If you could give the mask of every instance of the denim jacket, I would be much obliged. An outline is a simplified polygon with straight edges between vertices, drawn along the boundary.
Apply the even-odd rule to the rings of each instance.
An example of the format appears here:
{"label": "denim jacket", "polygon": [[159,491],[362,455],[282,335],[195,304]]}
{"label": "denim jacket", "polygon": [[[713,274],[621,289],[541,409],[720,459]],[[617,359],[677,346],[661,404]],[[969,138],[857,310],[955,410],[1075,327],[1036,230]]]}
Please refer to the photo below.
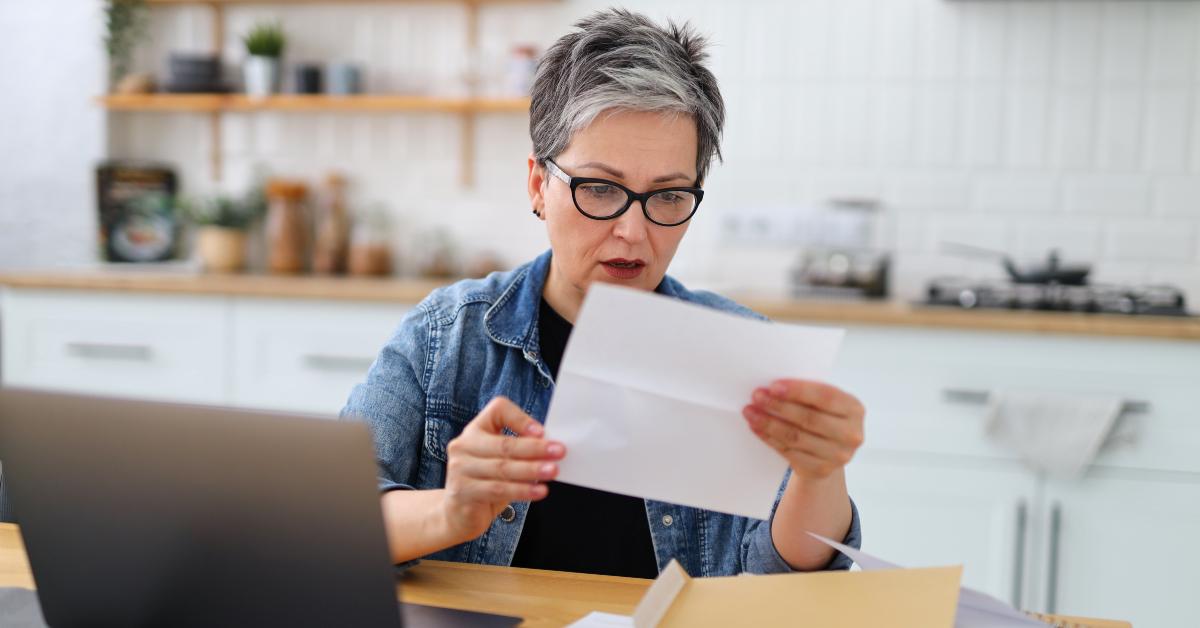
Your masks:
{"label": "denim jacket", "polygon": [[[446,479],[446,447],[494,396],[505,395],[534,419],[544,422],[555,383],[539,351],[538,315],[543,286],[552,254],[548,252],[513,270],[474,280],[465,280],[434,291],[407,314],[369,371],[365,382],[355,387],[342,413],[343,418],[365,420],[373,432],[379,466],[381,490],[443,488]],[[675,558],[693,577],[791,571],[772,543],[769,522],[645,499],[645,507],[659,570]],[[509,566],[519,541],[529,502],[518,502],[505,509],[479,538],[433,553],[430,559]],[[748,309],[712,293],[688,290],[675,280],[666,276],[655,291],[675,298],[751,317],[763,318]],[[861,544],[858,513],[852,502],[853,520],[844,542],[858,548]],[[839,553],[826,569],[849,569],[850,561]]]}

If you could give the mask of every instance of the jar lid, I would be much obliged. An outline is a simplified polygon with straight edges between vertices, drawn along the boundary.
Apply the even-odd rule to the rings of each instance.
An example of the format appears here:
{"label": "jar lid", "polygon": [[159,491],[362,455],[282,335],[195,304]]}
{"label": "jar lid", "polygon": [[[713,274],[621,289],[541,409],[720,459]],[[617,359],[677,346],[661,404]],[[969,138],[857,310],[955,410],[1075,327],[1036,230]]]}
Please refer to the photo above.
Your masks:
{"label": "jar lid", "polygon": [[307,186],[302,182],[283,179],[272,179],[267,182],[266,191],[268,198],[281,198],[285,200],[299,201],[304,199],[307,194]]}

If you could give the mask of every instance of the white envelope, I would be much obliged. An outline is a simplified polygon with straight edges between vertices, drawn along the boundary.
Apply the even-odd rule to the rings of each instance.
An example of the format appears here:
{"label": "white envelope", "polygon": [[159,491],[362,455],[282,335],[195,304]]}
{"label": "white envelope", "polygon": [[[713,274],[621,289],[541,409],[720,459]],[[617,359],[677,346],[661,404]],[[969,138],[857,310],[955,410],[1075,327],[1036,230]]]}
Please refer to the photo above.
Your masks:
{"label": "white envelope", "polygon": [[592,488],[759,519],[767,519],[787,466],[783,457],[755,436],[740,413],[755,388],[781,378],[824,379],[831,370],[844,330],[762,322],[648,292],[592,283],[564,353],[546,422],[547,437],[563,442],[568,449],[557,480]]}

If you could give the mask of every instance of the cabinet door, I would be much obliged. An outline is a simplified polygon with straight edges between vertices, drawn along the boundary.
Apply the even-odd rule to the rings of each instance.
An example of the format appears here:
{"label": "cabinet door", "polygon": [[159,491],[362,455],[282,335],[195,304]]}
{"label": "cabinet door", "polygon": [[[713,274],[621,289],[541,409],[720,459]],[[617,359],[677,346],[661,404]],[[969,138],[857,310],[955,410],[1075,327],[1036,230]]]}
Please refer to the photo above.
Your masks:
{"label": "cabinet door", "polygon": [[105,395],[218,404],[226,401],[225,356],[227,335],[224,298],[219,297],[62,290],[7,289],[5,295],[2,323],[3,352],[3,380],[6,385]]}
{"label": "cabinet door", "polygon": [[233,403],[237,406],[302,412],[333,416],[343,407],[353,387],[364,380],[367,371],[410,305],[289,300],[239,299],[233,303]]}
{"label": "cabinet door", "polygon": [[1196,599],[1200,577],[1195,574],[1200,555],[1200,476],[1154,474],[1099,470],[1079,482],[1047,484],[1048,525],[1044,582],[1038,607],[1054,612],[1128,620],[1135,626],[1200,626],[1200,607]]}
{"label": "cabinet door", "polygon": [[1024,606],[1021,597],[1031,518],[1037,487],[1034,476],[1016,466],[1001,462],[979,463],[950,457],[885,455],[877,452],[864,452],[847,467],[848,488],[859,509],[863,528],[863,549],[879,557],[909,567],[964,564],[963,584],[1019,606]]}

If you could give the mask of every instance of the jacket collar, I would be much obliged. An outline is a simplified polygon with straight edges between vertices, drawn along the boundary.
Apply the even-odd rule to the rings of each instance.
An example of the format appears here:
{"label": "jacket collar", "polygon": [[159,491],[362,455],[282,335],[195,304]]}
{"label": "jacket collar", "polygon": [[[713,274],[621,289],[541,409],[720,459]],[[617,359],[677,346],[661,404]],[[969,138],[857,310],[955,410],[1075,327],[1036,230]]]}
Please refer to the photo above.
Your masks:
{"label": "jacket collar", "polygon": [[[550,269],[552,250],[547,250],[530,262],[517,269],[497,300],[487,311],[484,318],[487,332],[494,341],[504,345],[522,350],[528,358],[536,358],[538,350],[538,317],[544,285]],[[664,277],[654,292],[675,298],[681,298],[680,287],[677,282],[668,276]]]}

